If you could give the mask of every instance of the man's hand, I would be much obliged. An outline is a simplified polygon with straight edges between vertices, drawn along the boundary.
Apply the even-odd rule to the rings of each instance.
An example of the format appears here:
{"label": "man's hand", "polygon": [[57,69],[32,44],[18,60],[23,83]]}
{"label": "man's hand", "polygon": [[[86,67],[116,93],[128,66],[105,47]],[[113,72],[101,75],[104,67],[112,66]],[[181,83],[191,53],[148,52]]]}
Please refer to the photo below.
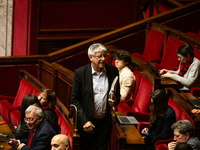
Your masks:
{"label": "man's hand", "polygon": [[17,150],[21,150],[22,146],[26,145],[23,143],[21,143],[17,148]]}
{"label": "man's hand", "polygon": [[177,142],[173,141],[174,142],[170,142],[168,145],[168,150],[174,150],[177,144]]}
{"label": "man's hand", "polygon": [[200,113],[200,109],[193,109],[192,108],[191,113],[197,114],[195,113]]}
{"label": "man's hand", "polygon": [[95,126],[89,121],[83,126],[83,130],[88,133],[91,134],[95,133],[94,132],[93,128],[95,128]]}
{"label": "man's hand", "polygon": [[11,140],[7,143],[13,148],[15,148],[19,146],[19,144],[18,140],[14,139],[9,139]]}
{"label": "man's hand", "polygon": [[109,99],[108,100],[109,107],[110,105],[111,107],[115,105],[115,100]]}

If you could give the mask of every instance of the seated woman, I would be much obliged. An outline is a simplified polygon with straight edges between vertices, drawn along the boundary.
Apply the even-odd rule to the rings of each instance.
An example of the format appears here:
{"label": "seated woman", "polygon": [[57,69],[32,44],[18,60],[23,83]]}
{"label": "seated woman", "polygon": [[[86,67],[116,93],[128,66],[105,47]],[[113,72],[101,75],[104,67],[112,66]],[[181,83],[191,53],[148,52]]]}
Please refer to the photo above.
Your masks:
{"label": "seated woman", "polygon": [[[27,125],[25,121],[24,122],[25,114],[25,110],[31,105],[35,104],[35,103],[39,105],[41,108],[41,105],[39,101],[38,100],[37,96],[33,94],[27,94],[23,99],[20,111],[21,114],[20,121],[19,125],[17,126],[15,131],[14,133],[14,137],[17,139],[26,139],[28,138],[29,130]],[[51,114],[49,114],[45,112],[43,112],[43,119],[47,121],[57,133],[60,133],[61,130],[60,127],[50,115]]]}
{"label": "seated woman", "polygon": [[135,77],[133,73],[129,68],[130,65],[132,60],[131,61],[131,56],[129,52],[122,50],[118,50],[120,51],[116,51],[113,55],[113,57],[115,61],[115,66],[118,68],[119,72],[120,88],[120,92],[121,96],[120,100],[124,100],[132,98],[134,90],[135,81]]}
{"label": "seated woman", "polygon": [[200,61],[195,57],[192,46],[189,45],[189,44],[185,44],[181,46],[180,46],[176,52],[177,52],[177,56],[180,61],[179,69],[176,71],[169,70],[165,69],[160,70],[160,73],[163,74],[162,77],[169,78],[173,79],[173,80],[177,81],[178,87],[184,92],[190,92],[190,88],[194,86],[195,87],[199,87],[200,85],[200,80],[199,76],[200,72]]}
{"label": "seated woman", "polygon": [[151,112],[150,121],[150,125],[143,129],[142,132],[149,133],[150,135],[142,137],[145,139],[145,150],[154,150],[154,145],[157,140],[162,140],[167,139],[173,137],[173,130],[171,129],[171,125],[176,121],[175,110],[174,112],[173,108],[168,105],[169,96],[171,91],[166,91],[161,89],[157,89],[150,95],[151,99],[151,104],[150,108]]}
{"label": "seated woman", "polygon": [[57,116],[55,112],[56,99],[56,95],[54,91],[50,89],[44,89],[43,91],[39,93],[38,97],[38,101],[39,100],[42,107],[43,112],[46,112],[50,114],[53,119],[57,122],[58,122],[58,120]]}

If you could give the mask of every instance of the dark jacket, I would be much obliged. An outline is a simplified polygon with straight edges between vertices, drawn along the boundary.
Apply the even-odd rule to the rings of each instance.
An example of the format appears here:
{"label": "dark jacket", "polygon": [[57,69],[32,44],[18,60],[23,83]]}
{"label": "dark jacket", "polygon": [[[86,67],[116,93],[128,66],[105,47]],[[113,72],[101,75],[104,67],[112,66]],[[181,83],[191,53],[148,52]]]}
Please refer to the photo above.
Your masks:
{"label": "dark jacket", "polygon": [[[17,127],[17,128],[14,133],[14,137],[17,139],[24,141],[24,139],[27,139],[29,134],[29,130],[30,131],[26,123],[24,122],[23,126],[21,123],[21,121],[18,126]],[[45,112],[43,112],[43,120],[45,120],[50,124],[53,129],[55,129],[56,133],[59,134],[61,130],[59,125],[51,118],[50,114],[49,114]]]}
{"label": "dark jacket", "polygon": [[[93,97],[93,91],[92,72],[91,63],[90,63],[76,70],[74,76],[73,80],[72,93],[72,103],[77,107],[78,113],[78,119],[77,117],[78,123],[78,128],[81,129],[82,129],[84,124],[89,121],[92,121],[93,109],[94,100]],[[110,88],[114,78],[117,76],[119,77],[119,73],[117,68],[116,67],[112,65],[106,64],[105,66],[108,78],[109,85],[108,92],[109,94]],[[116,100],[117,98],[116,106],[120,101],[120,92],[119,79],[118,82],[116,90]],[[112,122],[111,117],[110,108],[107,101],[107,117],[110,124],[112,127]]]}
{"label": "dark jacket", "polygon": [[152,136],[150,135],[149,140],[153,143],[154,143],[158,140],[168,139],[169,138],[173,137],[173,130],[171,129],[171,125],[176,122],[176,117],[175,112],[172,107],[169,106],[169,109],[166,114],[162,117],[158,117],[156,121],[152,124],[152,127],[151,125],[147,127],[149,129],[149,133],[151,134],[153,131],[155,135]]}
{"label": "dark jacket", "polygon": [[[47,121],[43,120],[39,127],[37,129],[32,139],[31,146],[29,147],[28,145],[24,145],[21,149],[22,150],[51,150],[51,140],[56,134],[56,133],[49,123]],[[31,134],[31,130],[29,133],[29,135],[27,141],[25,144],[27,144],[29,140]]]}

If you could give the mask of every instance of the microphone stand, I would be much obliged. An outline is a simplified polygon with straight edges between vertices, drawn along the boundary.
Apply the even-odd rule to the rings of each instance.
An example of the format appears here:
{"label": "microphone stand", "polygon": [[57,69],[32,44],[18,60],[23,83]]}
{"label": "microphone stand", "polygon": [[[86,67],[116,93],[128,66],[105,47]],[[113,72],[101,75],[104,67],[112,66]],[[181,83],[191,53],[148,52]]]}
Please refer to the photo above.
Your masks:
{"label": "microphone stand", "polygon": [[72,114],[70,112],[71,112],[71,108],[74,107],[75,113],[75,119],[74,123],[75,121],[75,126],[73,136],[79,136],[77,125],[77,107],[75,105],[71,104],[70,106],[69,117],[70,119],[72,116]]}

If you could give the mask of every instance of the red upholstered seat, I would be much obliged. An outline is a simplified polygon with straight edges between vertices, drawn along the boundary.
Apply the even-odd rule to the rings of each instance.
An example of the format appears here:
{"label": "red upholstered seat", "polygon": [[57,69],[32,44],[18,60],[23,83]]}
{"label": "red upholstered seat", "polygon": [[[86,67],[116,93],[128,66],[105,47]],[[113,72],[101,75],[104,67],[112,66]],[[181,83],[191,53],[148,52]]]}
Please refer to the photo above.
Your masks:
{"label": "red upholstered seat", "polygon": [[73,141],[72,136],[72,134],[66,120],[63,116],[61,112],[60,114],[60,112],[56,107],[55,111],[58,118],[58,123],[60,126],[61,130],[61,134],[64,134],[68,136],[70,140],[71,150],[73,149],[72,146]]}
{"label": "red upholstered seat", "polygon": [[[167,141],[162,140],[163,142],[167,142],[166,143],[162,143],[157,145],[155,145],[155,150],[168,150],[167,144],[173,140],[173,138],[171,139],[165,140]],[[168,140],[169,140],[169,141],[168,142]]]}
{"label": "red upholstered seat", "polygon": [[200,39],[200,34],[197,34],[192,32],[188,32],[187,34],[192,36],[198,39]]}
{"label": "red upholstered seat", "polygon": [[22,101],[25,95],[32,93],[36,94],[36,96],[39,92],[36,88],[26,81],[27,80],[22,79],[16,96],[12,105],[8,100],[5,99],[0,101],[0,114],[5,121],[7,122],[11,122],[10,116],[10,112],[13,110],[17,109],[19,110],[21,106]]}
{"label": "red upholstered seat", "polygon": [[11,122],[13,125],[14,126],[18,126],[18,125],[20,121],[21,115],[20,117],[21,114],[19,110],[12,110],[10,113],[10,118]]}
{"label": "red upholstered seat", "polygon": [[141,79],[138,89],[138,90],[135,96],[133,104],[131,108],[128,104],[124,103],[122,103],[118,104],[117,109],[119,111],[123,112],[128,116],[133,116],[139,121],[147,121],[149,120],[150,112],[149,108],[150,106],[150,96],[149,96],[152,92],[152,84],[149,80],[142,76]]}
{"label": "red upholstered seat", "polygon": [[148,60],[152,62],[155,62],[159,64],[161,60],[162,56],[163,49],[164,35],[164,34],[153,29],[150,29],[150,30],[147,41],[145,47],[143,54],[143,55],[138,54],[140,53],[134,53],[130,54],[144,61],[144,62],[148,62],[146,61]]}
{"label": "red upholstered seat", "polygon": [[[120,101],[120,104],[124,103],[128,105],[130,107],[132,107],[134,101],[137,94],[140,83],[140,82],[142,75],[136,71],[133,71],[133,72],[135,76],[136,82],[135,80],[135,85],[133,97],[134,98]],[[115,110],[118,111],[118,106],[117,107],[116,105]]]}
{"label": "red upholstered seat", "polygon": [[178,60],[176,51],[180,46],[184,44],[183,42],[174,38],[170,36],[169,36],[167,40],[167,42],[164,52],[160,65],[159,64],[155,64],[158,69],[162,69],[164,68],[170,70],[177,70],[180,62]]}
{"label": "red upholstered seat", "polygon": [[[158,1],[158,4],[162,13],[167,11],[170,10],[171,10],[171,8]],[[153,16],[157,15],[158,13],[155,6],[154,5],[153,12]],[[145,12],[146,13],[146,17],[149,18],[149,11],[150,7],[148,7]]]}

